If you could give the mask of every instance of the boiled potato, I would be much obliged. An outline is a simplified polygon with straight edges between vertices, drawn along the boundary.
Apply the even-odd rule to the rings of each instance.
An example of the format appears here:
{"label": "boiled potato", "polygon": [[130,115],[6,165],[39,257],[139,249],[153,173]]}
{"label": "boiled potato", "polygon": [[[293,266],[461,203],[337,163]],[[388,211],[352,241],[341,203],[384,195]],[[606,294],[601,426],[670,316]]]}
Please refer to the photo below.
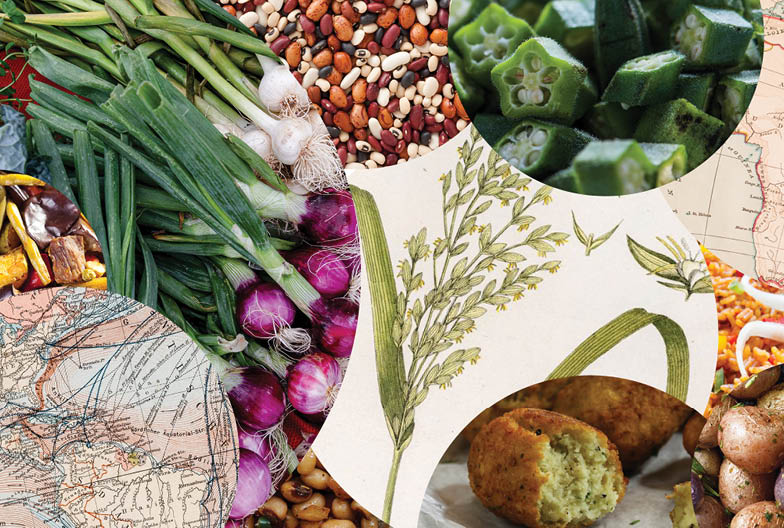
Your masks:
{"label": "boiled potato", "polygon": [[724,508],[714,497],[706,496],[701,504],[695,510],[699,528],[725,528],[727,524],[726,521],[726,513]]}
{"label": "boiled potato", "polygon": [[724,455],[739,467],[752,474],[767,474],[779,469],[784,461],[784,416],[778,415],[767,410],[752,406],[734,407],[726,411],[721,419],[718,434],[719,445]]}
{"label": "boiled potato", "polygon": [[699,437],[698,443],[698,447],[709,448],[718,447],[718,432],[721,419],[726,411],[736,405],[737,401],[733,397],[725,396],[718,405],[714,407]]}
{"label": "boiled potato", "polygon": [[702,467],[707,475],[714,477],[718,477],[722,461],[722,456],[720,451],[718,448],[706,449],[701,449],[699,448],[695,450],[693,457]]}
{"label": "boiled potato", "polygon": [[[775,502],[769,501],[763,501],[748,506],[739,512],[733,519],[730,528],[784,528],[784,513]],[[701,521],[700,522],[700,528],[703,528]]]}
{"label": "boiled potato", "polygon": [[784,383],[773,386],[773,388],[759,398],[756,405],[761,408],[765,408],[775,412],[780,412],[784,413]]}
{"label": "boiled potato", "polygon": [[780,371],[780,367],[771,367],[761,372],[753,375],[745,382],[740,384],[731,391],[731,396],[736,399],[741,400],[751,400],[759,397],[773,387],[779,381]]}
{"label": "boiled potato", "polygon": [[719,476],[719,493],[722,504],[735,514],[747,506],[759,502],[773,499],[774,485],[776,474],[772,473],[761,475],[754,475],[733,464],[729,459],[725,459],[721,465]]}
{"label": "boiled potato", "polygon": [[697,446],[700,435],[707,421],[701,414],[695,412],[687,421],[682,432],[682,440],[684,448],[690,455],[694,455],[694,451]]}

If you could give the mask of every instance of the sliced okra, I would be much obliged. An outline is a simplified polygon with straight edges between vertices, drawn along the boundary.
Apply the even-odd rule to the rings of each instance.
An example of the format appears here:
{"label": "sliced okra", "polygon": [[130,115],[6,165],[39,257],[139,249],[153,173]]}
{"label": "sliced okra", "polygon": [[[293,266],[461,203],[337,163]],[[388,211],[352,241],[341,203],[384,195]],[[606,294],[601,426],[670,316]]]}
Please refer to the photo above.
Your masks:
{"label": "sliced okra", "polygon": [[682,53],[672,50],[669,50],[636,58],[626,62],[617,70],[602,96],[602,101],[622,103],[627,106],[643,106],[666,101],[672,97],[676,90],[678,77],[686,59]]}
{"label": "sliced okra", "polygon": [[450,69],[452,76],[452,82],[454,87],[465,110],[470,114],[474,112],[482,103],[484,99],[484,89],[475,83],[465,74],[463,60],[457,53],[450,49],[448,53],[450,61]]}
{"label": "sliced okra", "polygon": [[713,114],[722,119],[730,130],[734,129],[740,121],[749,105],[754,94],[759,80],[760,70],[748,70],[742,72],[726,75],[720,79],[716,90],[716,96],[714,100],[716,105]]}
{"label": "sliced okra", "polygon": [[478,113],[472,119],[472,123],[477,129],[485,140],[490,145],[495,145],[499,140],[513,129],[520,122],[517,120],[512,120],[496,113]]}
{"label": "sliced okra", "polygon": [[666,49],[670,47],[670,27],[674,18],[664,15],[665,8],[660,0],[641,0],[641,4],[645,15],[646,24],[649,30],[649,34],[653,50]]}
{"label": "sliced okra", "polygon": [[489,5],[490,0],[451,0],[449,4],[449,21],[448,30],[452,35],[463,26],[475,20],[481,11]]}
{"label": "sliced okra", "polygon": [[582,0],[553,0],[545,6],[534,28],[537,35],[553,38],[562,44],[569,52],[582,61],[591,60],[593,51],[593,36],[594,14]]}
{"label": "sliced okra", "polygon": [[617,140],[597,141],[588,144],[574,159],[573,166],[579,187],[584,194],[607,196],[631,194],[651,189],[655,173],[655,168],[646,155],[637,141],[629,139],[615,139]]}
{"label": "sliced okra", "polygon": [[688,159],[686,149],[683,145],[675,144],[651,143],[640,143],[642,148],[649,160],[655,166],[655,180],[653,183],[654,187],[659,187],[676,180],[683,176],[686,172]]}
{"label": "sliced okra", "polygon": [[557,172],[543,182],[552,187],[565,191],[577,193],[582,193],[582,191],[579,187],[575,173],[572,166]]}
{"label": "sliced okra", "polygon": [[492,69],[491,77],[499,95],[502,114],[509,118],[538,117],[550,120],[569,123],[573,121],[578,98],[587,74],[585,66],[567,52],[562,46],[552,39],[544,37],[535,37],[521,43],[513,55]]}
{"label": "sliced okra", "polygon": [[586,76],[578,91],[578,93],[573,112],[569,122],[573,122],[583,117],[597,102],[599,98],[598,88],[591,78],[590,76]]}
{"label": "sliced okra", "polygon": [[635,139],[642,142],[661,143],[673,143],[685,145],[688,156],[688,169],[693,170],[709,157],[718,147],[724,139],[723,133],[724,123],[720,120],[702,111],[685,99],[678,99],[649,107],[642,116],[634,135]]}
{"label": "sliced okra", "polygon": [[743,16],[745,8],[743,0],[700,0],[696,3],[692,0],[668,0],[666,11],[671,20],[676,20],[680,18],[690,5],[697,3],[703,6],[711,8],[732,10]]}
{"label": "sliced okra", "polygon": [[676,89],[676,97],[686,99],[702,111],[708,111],[716,85],[716,74],[712,72],[699,74],[687,73],[683,73],[679,75]]}
{"label": "sliced okra", "polygon": [[535,177],[553,173],[568,166],[572,160],[593,138],[585,132],[566,126],[531,119],[523,121],[494,145],[494,150],[512,165],[529,175]]}
{"label": "sliced okra", "polygon": [[606,86],[618,68],[630,59],[649,54],[651,50],[650,40],[644,12],[638,0],[596,0],[594,34],[594,58],[602,86]]}
{"label": "sliced okra", "polygon": [[548,0],[504,0],[500,2],[511,14],[527,21],[532,25],[537,21],[544,7]]}
{"label": "sliced okra", "polygon": [[623,108],[619,103],[600,102],[594,105],[581,121],[580,124],[586,131],[601,139],[622,138],[627,138],[632,137],[642,114],[642,109],[638,107]]}
{"label": "sliced okra", "polygon": [[734,11],[725,9],[715,9],[691,4],[678,21],[673,24],[671,34],[673,47],[686,55],[689,65],[696,67],[733,66],[741,62],[754,32],[751,23]]}
{"label": "sliced okra", "polygon": [[487,6],[475,20],[469,23],[456,32],[454,36],[454,42],[460,52],[464,62],[464,68],[467,74],[478,83],[490,86],[489,74],[491,70],[514,52],[518,45],[533,35],[533,29],[526,21],[513,16],[505,9],[496,3]]}

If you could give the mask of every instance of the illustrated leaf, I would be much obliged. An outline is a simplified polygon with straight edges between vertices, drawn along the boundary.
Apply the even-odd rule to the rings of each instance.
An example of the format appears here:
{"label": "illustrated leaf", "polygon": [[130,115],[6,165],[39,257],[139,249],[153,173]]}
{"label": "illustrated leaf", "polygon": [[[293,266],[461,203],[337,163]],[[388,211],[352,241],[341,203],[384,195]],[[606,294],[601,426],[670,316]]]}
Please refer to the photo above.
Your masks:
{"label": "illustrated leaf", "polygon": [[551,225],[545,225],[539,227],[535,229],[528,235],[528,239],[530,240],[534,239],[539,238],[549,231],[551,227]]}
{"label": "illustrated leaf", "polygon": [[483,213],[489,209],[492,204],[492,201],[488,200],[484,202],[477,206],[471,214],[474,216]]}
{"label": "illustrated leaf", "polygon": [[541,239],[532,240],[528,245],[535,249],[539,252],[544,253],[555,251],[555,248],[549,243]]}
{"label": "illustrated leaf", "polygon": [[412,407],[416,407],[418,406],[425,401],[429,390],[426,386],[425,388],[418,392],[411,404]]}
{"label": "illustrated leaf", "polygon": [[466,251],[466,250],[469,246],[469,243],[465,242],[460,244],[454,248],[452,252],[452,256],[458,256]]}
{"label": "illustrated leaf", "polygon": [[513,207],[513,216],[519,216],[522,212],[525,206],[525,197],[521,196],[515,203]]}
{"label": "illustrated leaf", "polygon": [[578,224],[575,216],[574,211],[572,211],[573,223],[573,229],[578,239],[584,246],[588,245],[587,237],[585,233]]}
{"label": "illustrated leaf", "polygon": [[506,263],[510,263],[515,264],[523,261],[527,259],[523,255],[509,251],[499,255],[498,254],[498,259]]}
{"label": "illustrated leaf", "polygon": [[487,311],[484,307],[479,306],[475,306],[463,312],[462,316],[469,318],[475,319],[480,317],[484,315]]}
{"label": "illustrated leaf", "polygon": [[657,281],[657,284],[658,283],[669,288],[678,290],[683,291],[689,291],[688,286],[682,283],[674,283],[662,281]]}
{"label": "illustrated leaf", "polygon": [[461,276],[465,272],[468,262],[467,257],[462,258],[453,268],[450,275],[453,280]]}
{"label": "illustrated leaf", "polygon": [[485,252],[491,255],[496,255],[502,251],[506,248],[507,244],[498,242],[491,245],[487,248],[486,248]]}
{"label": "illustrated leaf", "polygon": [[434,253],[434,257],[436,258],[440,256],[448,247],[448,241],[445,239],[440,239],[435,246]]}
{"label": "illustrated leaf", "polygon": [[651,273],[656,273],[659,277],[677,281],[681,277],[675,272],[671,272],[667,270],[667,266],[674,266],[676,262],[668,256],[657,252],[643,246],[627,235],[627,243],[630,251],[633,257],[642,268]]}
{"label": "illustrated leaf", "polygon": [[595,239],[593,244],[593,248],[597,248],[611,237],[622,223],[620,221],[613,229],[606,233],[600,236]]}
{"label": "illustrated leaf", "polygon": [[700,279],[693,285],[692,290],[693,293],[714,293],[714,290],[711,277],[707,275]]}

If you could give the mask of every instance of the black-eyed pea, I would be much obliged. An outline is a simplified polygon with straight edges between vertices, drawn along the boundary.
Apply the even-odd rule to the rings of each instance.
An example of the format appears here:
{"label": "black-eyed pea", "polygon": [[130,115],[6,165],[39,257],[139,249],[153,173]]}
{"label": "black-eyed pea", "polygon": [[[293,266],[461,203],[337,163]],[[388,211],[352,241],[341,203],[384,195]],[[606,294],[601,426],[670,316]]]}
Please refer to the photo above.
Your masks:
{"label": "black-eyed pea", "polygon": [[324,470],[316,469],[307,475],[301,477],[302,481],[303,482],[314,489],[321,490],[327,489],[328,479],[329,481],[329,476]]}
{"label": "black-eyed pea", "polygon": [[310,473],[316,468],[317,460],[315,453],[310,449],[303,457],[299,463],[297,467],[297,472],[302,476],[306,475]]}
{"label": "black-eyed pea", "polygon": [[298,513],[302,511],[311,506],[315,506],[326,507],[326,500],[323,494],[317,493],[313,493],[313,495],[306,501],[295,505],[291,507],[291,511],[292,511],[295,517],[299,518]]}
{"label": "black-eyed pea", "polygon": [[295,517],[291,511],[289,511],[286,516],[286,517],[284,525],[285,528],[297,528],[299,525],[299,520]]}
{"label": "black-eyed pea", "polygon": [[321,528],[356,528],[356,524],[350,520],[342,519],[331,519],[326,521],[322,524]]}
{"label": "black-eyed pea", "polygon": [[378,519],[374,517],[373,517],[368,518],[366,517],[361,520],[361,528],[379,528],[380,525]]}
{"label": "black-eyed pea", "polygon": [[327,483],[327,487],[334,493],[337,498],[350,500],[351,496],[345,492],[335,479],[330,476],[329,475]]}
{"label": "black-eyed pea", "polygon": [[283,520],[286,518],[288,511],[288,504],[281,497],[273,496],[262,506],[261,511],[262,515],[268,516],[272,515],[279,520]]}
{"label": "black-eyed pea", "polygon": [[351,509],[349,501],[342,498],[336,498],[332,502],[331,508],[333,516],[338,519],[353,519],[356,513]]}
{"label": "black-eyed pea", "polygon": [[329,517],[330,509],[325,506],[311,505],[303,509],[294,512],[295,517],[303,521],[321,521],[325,520]]}
{"label": "black-eyed pea", "polygon": [[313,494],[313,488],[297,480],[288,480],[281,485],[280,489],[280,493],[287,501],[295,504],[302,503],[310,499]]}

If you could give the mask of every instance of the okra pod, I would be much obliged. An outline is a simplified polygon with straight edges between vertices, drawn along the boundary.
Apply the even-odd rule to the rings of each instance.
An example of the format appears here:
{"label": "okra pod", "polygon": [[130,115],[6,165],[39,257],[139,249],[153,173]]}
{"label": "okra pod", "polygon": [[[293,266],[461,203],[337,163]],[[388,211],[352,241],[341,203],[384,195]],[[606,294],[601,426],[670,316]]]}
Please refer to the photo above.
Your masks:
{"label": "okra pod", "polygon": [[542,36],[549,37],[559,42],[572,54],[583,62],[592,60],[594,31],[594,14],[582,0],[553,0],[545,5],[534,27],[536,34]]}
{"label": "okra pod", "polygon": [[465,72],[464,67],[464,61],[457,53],[450,49],[449,51],[450,67],[453,85],[456,91],[461,103],[467,112],[471,114],[481,106],[484,100],[484,89],[473,81]]}
{"label": "okra pod", "polygon": [[605,87],[619,67],[630,59],[649,54],[651,50],[650,39],[644,13],[639,0],[596,0],[594,30],[594,54],[600,82]]}
{"label": "okra pod", "polygon": [[531,38],[520,45],[511,57],[497,65],[491,72],[492,81],[499,95],[502,114],[509,118],[537,117],[554,121],[571,123],[574,119],[575,110],[587,73],[585,66],[572,56],[557,42],[545,37]]}
{"label": "okra pod", "polygon": [[449,19],[448,24],[449,32],[453,34],[467,24],[475,20],[478,15],[490,4],[490,0],[451,0],[449,6]]}
{"label": "okra pod", "polygon": [[734,130],[742,118],[756,90],[760,72],[759,70],[750,70],[734,74],[726,75],[719,80],[714,101],[717,107],[713,114],[722,119],[730,130]]}
{"label": "okra pod", "polygon": [[472,123],[477,129],[488,144],[495,145],[499,140],[513,129],[518,124],[518,120],[509,119],[500,114],[480,113],[473,116]]}
{"label": "okra pod", "polygon": [[481,84],[489,85],[488,75],[493,68],[511,55],[520,44],[534,34],[533,29],[526,21],[513,16],[500,5],[492,3],[483,10],[477,19],[458,30],[454,36],[454,42],[460,52],[464,62],[465,71],[472,79]]}
{"label": "okra pod", "polygon": [[529,175],[536,177],[553,173],[568,166],[572,160],[593,138],[586,133],[574,128],[535,120],[522,120],[519,125],[501,139],[493,148],[512,165]]}
{"label": "okra pod", "polygon": [[579,185],[573,168],[570,167],[559,171],[549,178],[545,180],[545,183],[550,186],[564,191],[578,193],[583,193]]}
{"label": "okra pod", "polygon": [[723,140],[724,122],[702,111],[685,99],[679,99],[649,107],[642,116],[634,136],[638,141],[656,143],[673,143],[685,145],[688,156],[688,169],[693,170],[708,158],[719,146]]}
{"label": "okra pod", "polygon": [[682,145],[672,144],[640,143],[642,148],[649,160],[655,166],[656,178],[654,184],[655,187],[659,187],[676,180],[683,176],[687,170],[687,155],[686,148]]}
{"label": "okra pod", "polygon": [[633,136],[643,110],[639,107],[624,108],[618,103],[601,102],[594,105],[579,123],[587,132],[601,139],[626,138]]}
{"label": "okra pod", "polygon": [[754,32],[751,23],[734,11],[723,9],[715,9],[692,4],[672,27],[672,45],[686,56],[690,66],[700,68],[732,66],[741,62]]}
{"label": "okra pod", "polygon": [[652,188],[655,171],[654,167],[645,154],[641,146],[635,140],[616,140],[596,141],[589,144],[574,158],[573,167],[580,191],[586,194],[607,196],[629,194],[644,191]]}
{"label": "okra pod", "polygon": [[716,73],[702,73],[698,74],[688,73],[683,73],[679,75],[676,87],[676,98],[682,98],[687,100],[693,104],[702,111],[707,112],[711,103],[716,83]]}
{"label": "okra pod", "polygon": [[676,51],[668,50],[657,53],[636,58],[626,62],[615,73],[602,96],[602,101],[619,103],[629,106],[645,106],[670,100],[675,93],[679,74],[686,60],[684,55]]}

